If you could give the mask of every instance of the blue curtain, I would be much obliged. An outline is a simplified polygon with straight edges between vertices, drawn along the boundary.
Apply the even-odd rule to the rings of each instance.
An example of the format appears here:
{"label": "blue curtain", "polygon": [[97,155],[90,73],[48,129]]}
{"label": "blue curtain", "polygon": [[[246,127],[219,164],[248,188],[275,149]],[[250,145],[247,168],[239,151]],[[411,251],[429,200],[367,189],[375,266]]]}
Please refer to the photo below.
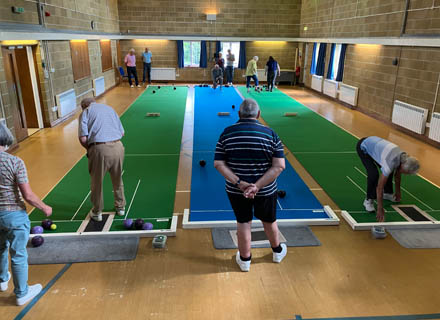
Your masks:
{"label": "blue curtain", "polygon": [[326,78],[332,80],[333,78],[333,73],[334,75],[333,68],[333,64],[335,52],[336,45],[334,44],[332,44],[331,48],[331,52],[328,69]]}
{"label": "blue curtain", "polygon": [[244,41],[240,41],[240,48],[239,61],[238,68],[242,69],[246,69],[247,65],[246,56],[246,42]]}
{"label": "blue curtain", "polygon": [[317,62],[316,67],[316,73],[314,73],[318,76],[322,76],[324,75],[325,67],[326,46],[326,43],[321,43],[320,45]]}
{"label": "blue curtain", "polygon": [[206,41],[201,41],[200,61],[200,68],[207,68],[207,50]]}
{"label": "blue curtain", "polygon": [[220,41],[216,41],[216,53],[222,52],[221,51],[221,42]]}
{"label": "blue curtain", "polygon": [[312,54],[312,59],[311,63],[310,74],[315,74],[316,70],[316,66],[315,62],[316,58],[316,51],[317,43],[314,43]]}
{"label": "blue curtain", "polygon": [[177,40],[177,44],[178,58],[178,68],[184,68],[184,51],[183,40]]}
{"label": "blue curtain", "polygon": [[336,81],[342,81],[343,79],[344,68],[345,60],[345,56],[346,52],[347,44],[342,44],[341,47],[341,51],[340,55],[338,72],[336,77]]}

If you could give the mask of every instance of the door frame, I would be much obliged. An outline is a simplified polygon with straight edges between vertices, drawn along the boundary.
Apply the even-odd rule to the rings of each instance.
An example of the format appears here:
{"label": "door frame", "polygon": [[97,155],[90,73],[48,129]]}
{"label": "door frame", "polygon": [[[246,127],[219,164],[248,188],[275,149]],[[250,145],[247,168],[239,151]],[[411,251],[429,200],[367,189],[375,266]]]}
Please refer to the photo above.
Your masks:
{"label": "door frame", "polygon": [[38,80],[36,72],[36,61],[34,61],[33,48],[32,46],[26,46],[26,49],[30,72],[33,91],[33,95],[35,104],[36,111],[38,123],[38,128],[42,129],[43,127],[44,129],[44,124],[40,97]]}

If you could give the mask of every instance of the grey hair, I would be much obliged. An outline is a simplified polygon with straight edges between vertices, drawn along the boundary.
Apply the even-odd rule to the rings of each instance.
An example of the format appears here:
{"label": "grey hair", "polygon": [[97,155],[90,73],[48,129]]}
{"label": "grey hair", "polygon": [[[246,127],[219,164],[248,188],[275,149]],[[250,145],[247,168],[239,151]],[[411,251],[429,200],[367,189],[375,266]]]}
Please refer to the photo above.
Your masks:
{"label": "grey hair", "polygon": [[14,138],[11,132],[5,125],[6,124],[1,123],[0,126],[0,146],[5,147],[7,147],[13,144],[14,140]]}
{"label": "grey hair", "polygon": [[400,156],[400,161],[402,170],[409,174],[416,174],[418,171],[420,167],[419,161],[414,157],[407,155],[409,154],[403,153]]}
{"label": "grey hair", "polygon": [[82,109],[85,109],[90,106],[91,103],[95,102],[95,99],[93,98],[86,98],[81,101],[81,105]]}
{"label": "grey hair", "polygon": [[253,58],[256,62],[257,60],[258,62],[259,58],[258,56],[254,56]]}
{"label": "grey hair", "polygon": [[258,103],[253,99],[248,98],[243,101],[240,106],[240,117],[243,118],[255,118],[257,117],[260,110]]}
{"label": "grey hair", "polygon": [[135,52],[135,50],[136,49],[132,48],[128,51],[131,52]]}

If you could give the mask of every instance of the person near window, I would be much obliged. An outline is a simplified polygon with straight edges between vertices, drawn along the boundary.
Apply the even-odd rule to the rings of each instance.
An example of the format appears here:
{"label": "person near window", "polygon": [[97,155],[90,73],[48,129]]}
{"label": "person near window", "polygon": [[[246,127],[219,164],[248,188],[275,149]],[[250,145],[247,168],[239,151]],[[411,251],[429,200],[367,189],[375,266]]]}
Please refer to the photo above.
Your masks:
{"label": "person near window", "polygon": [[233,81],[234,73],[234,68],[235,56],[236,55],[232,54],[231,49],[228,49],[228,53],[226,57],[227,63],[226,71],[227,83],[228,85],[232,85]]}

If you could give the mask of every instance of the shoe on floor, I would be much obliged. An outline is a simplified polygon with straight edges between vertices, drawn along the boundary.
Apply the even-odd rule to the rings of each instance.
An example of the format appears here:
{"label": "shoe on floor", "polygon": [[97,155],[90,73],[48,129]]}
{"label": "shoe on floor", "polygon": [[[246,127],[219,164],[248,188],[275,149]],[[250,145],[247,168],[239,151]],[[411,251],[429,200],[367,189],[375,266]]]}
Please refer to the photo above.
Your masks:
{"label": "shoe on floor", "polygon": [[7,276],[8,274],[8,280],[4,282],[0,282],[0,291],[3,292],[7,290],[8,288],[8,283],[11,278],[11,275],[9,271],[8,270]]}
{"label": "shoe on floor", "polygon": [[374,204],[374,200],[372,199],[365,199],[363,203],[364,207],[365,207],[366,211],[370,212],[374,212],[375,210]]}
{"label": "shoe on floor", "polygon": [[131,88],[134,88],[134,85],[130,85]]}
{"label": "shoe on floor", "polygon": [[396,202],[394,194],[384,193],[383,195],[383,199],[386,200],[394,202]]}
{"label": "shoe on floor", "polygon": [[92,210],[90,213],[91,220],[92,218],[94,221],[101,222],[102,220],[102,214],[101,212],[97,213],[94,213]]}
{"label": "shoe on floor", "polygon": [[116,209],[115,211],[116,215],[120,216],[124,216],[125,214],[125,208],[119,208],[121,209]]}
{"label": "shoe on floor", "polygon": [[142,85],[137,85],[138,88],[142,87],[140,86]]}
{"label": "shoe on floor", "polygon": [[42,285],[40,284],[34,284],[36,285],[29,286],[28,288],[28,292],[25,296],[16,299],[16,304],[19,306],[23,305],[30,301],[31,300],[40,293],[42,289]]}
{"label": "shoe on floor", "polygon": [[286,244],[282,243],[279,245],[282,247],[282,251],[279,253],[273,252],[273,262],[278,263],[280,263],[284,258],[287,254],[287,248]]}
{"label": "shoe on floor", "polygon": [[249,272],[250,268],[251,261],[243,261],[241,260],[239,251],[237,251],[236,256],[236,261],[241,270],[241,271],[245,272]]}

